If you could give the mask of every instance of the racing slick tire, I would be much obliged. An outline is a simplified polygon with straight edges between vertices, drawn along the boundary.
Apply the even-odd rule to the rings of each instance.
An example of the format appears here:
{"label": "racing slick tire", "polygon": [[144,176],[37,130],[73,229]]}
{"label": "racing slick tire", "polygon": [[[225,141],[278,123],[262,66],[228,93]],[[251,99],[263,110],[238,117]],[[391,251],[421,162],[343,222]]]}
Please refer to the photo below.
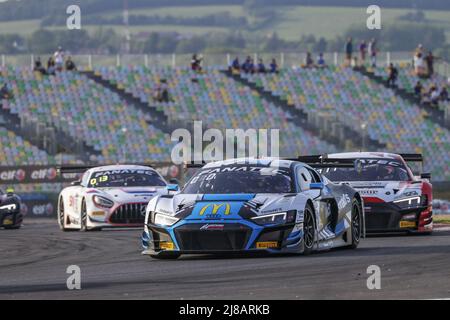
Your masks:
{"label": "racing slick tire", "polygon": [[362,218],[361,211],[362,213],[361,205],[356,198],[352,200],[351,222],[351,230],[352,242],[350,246],[351,249],[356,249],[358,246],[360,241],[362,230]]}
{"label": "racing slick tire", "polygon": [[15,230],[20,229],[21,225],[17,225],[15,226],[4,226],[4,229],[7,230]]}
{"label": "racing slick tire", "polygon": [[64,227],[65,223],[65,218],[63,197],[60,197],[58,203],[58,207],[57,211],[59,226],[62,231],[67,231],[68,229]]}
{"label": "racing slick tire", "polygon": [[303,255],[310,255],[313,250],[314,245],[315,241],[315,222],[313,210],[310,204],[308,203],[305,208],[304,212],[303,227],[303,238],[304,246]]}
{"label": "racing slick tire", "polygon": [[87,227],[87,214],[86,203],[84,199],[83,198],[81,206],[80,219],[80,231],[84,232],[89,231]]}
{"label": "racing slick tire", "polygon": [[180,254],[174,253],[159,253],[161,254],[150,255],[151,258],[163,260],[175,260],[179,258],[180,256]]}

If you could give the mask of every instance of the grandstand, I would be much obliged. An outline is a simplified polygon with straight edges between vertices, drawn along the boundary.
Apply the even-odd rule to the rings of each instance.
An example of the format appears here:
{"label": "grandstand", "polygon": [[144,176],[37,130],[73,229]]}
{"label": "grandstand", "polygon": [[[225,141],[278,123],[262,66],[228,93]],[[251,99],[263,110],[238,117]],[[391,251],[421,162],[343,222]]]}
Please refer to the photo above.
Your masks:
{"label": "grandstand", "polygon": [[[388,88],[354,69],[337,66],[321,69],[284,68],[277,74],[239,75],[240,80],[226,75],[224,66],[209,66],[200,75],[185,67],[128,65],[124,66],[95,66],[93,72],[101,81],[96,81],[83,72],[62,72],[53,77],[42,76],[33,72],[29,67],[2,67],[2,81],[6,81],[14,91],[15,100],[3,101],[1,112],[16,115],[20,118],[33,117],[46,125],[60,130],[73,140],[81,141],[83,146],[91,151],[88,161],[95,163],[161,161],[170,160],[171,147],[170,130],[159,125],[158,120],[153,117],[152,110],[163,113],[171,124],[184,123],[187,128],[193,120],[201,120],[206,127],[222,129],[231,128],[273,128],[280,129],[280,154],[284,156],[361,149],[364,145],[350,141],[344,147],[327,138],[296,116],[300,112],[311,118],[314,114],[325,114],[331,117],[344,128],[361,135],[366,134],[370,142],[366,148],[397,152],[421,152],[425,154],[426,169],[432,171],[434,179],[450,180],[450,133],[448,129],[431,120],[422,108]],[[2,129],[0,146],[9,153],[2,156],[2,165],[64,163],[84,160],[80,155],[84,151],[52,154],[35,146],[20,138],[20,131],[14,132]],[[171,102],[157,102],[152,99],[153,90],[164,78],[167,83],[171,98]],[[415,80],[406,68],[401,70],[400,84],[410,91]],[[291,110],[282,107],[280,100],[287,104]],[[361,126],[364,122],[367,132],[363,134]]]}

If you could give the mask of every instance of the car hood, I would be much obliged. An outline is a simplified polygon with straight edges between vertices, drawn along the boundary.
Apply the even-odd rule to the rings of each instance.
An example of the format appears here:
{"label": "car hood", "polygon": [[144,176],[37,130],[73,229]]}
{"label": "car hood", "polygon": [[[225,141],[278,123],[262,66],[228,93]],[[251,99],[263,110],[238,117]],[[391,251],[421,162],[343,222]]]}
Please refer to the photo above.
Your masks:
{"label": "car hood", "polygon": [[147,202],[157,195],[167,194],[167,190],[166,187],[162,187],[132,187],[110,188],[105,188],[89,189],[85,192],[88,194],[96,194],[100,196],[103,196],[116,202],[122,203],[127,202]]}
{"label": "car hood", "polygon": [[359,192],[366,202],[374,201],[376,202],[380,200],[386,202],[391,202],[395,200],[403,197],[405,192],[411,192],[413,191],[417,193],[417,195],[421,195],[421,188],[422,184],[420,182],[414,183],[406,181],[351,181],[349,182],[341,182],[349,185]]}
{"label": "car hood", "polygon": [[193,219],[240,219],[243,217],[249,217],[274,213],[289,210],[296,195],[284,194],[178,194],[171,197],[161,197],[148,209],[150,210],[169,215],[173,215],[182,217],[188,220]]}

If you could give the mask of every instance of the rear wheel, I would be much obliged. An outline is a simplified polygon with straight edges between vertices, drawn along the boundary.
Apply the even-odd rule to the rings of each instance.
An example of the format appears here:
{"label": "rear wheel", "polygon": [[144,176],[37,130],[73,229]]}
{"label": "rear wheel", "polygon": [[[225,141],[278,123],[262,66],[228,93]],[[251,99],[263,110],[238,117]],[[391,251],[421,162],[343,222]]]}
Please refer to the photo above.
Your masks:
{"label": "rear wheel", "polygon": [[63,231],[67,231],[67,228],[65,228],[65,218],[66,220],[64,209],[64,204],[63,199],[64,198],[60,197],[58,203],[58,220],[60,228]]}
{"label": "rear wheel", "polygon": [[352,244],[351,242],[350,248],[355,249],[358,247],[360,240],[362,232],[362,225],[361,206],[357,199],[353,199],[352,203],[351,224]]}
{"label": "rear wheel", "polygon": [[88,231],[87,226],[87,214],[86,203],[84,199],[83,199],[81,207],[80,222],[80,231]]}
{"label": "rear wheel", "polygon": [[303,228],[303,233],[304,249],[303,254],[305,255],[309,255],[312,251],[314,246],[315,230],[315,224],[314,219],[313,210],[309,204],[308,203],[304,211]]}

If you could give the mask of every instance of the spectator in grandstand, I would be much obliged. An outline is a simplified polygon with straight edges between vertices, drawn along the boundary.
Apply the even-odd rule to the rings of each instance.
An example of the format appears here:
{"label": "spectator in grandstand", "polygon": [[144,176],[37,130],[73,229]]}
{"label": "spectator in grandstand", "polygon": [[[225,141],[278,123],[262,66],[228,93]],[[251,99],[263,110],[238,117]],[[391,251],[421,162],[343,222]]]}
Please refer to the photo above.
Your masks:
{"label": "spectator in grandstand", "polygon": [[266,73],[266,68],[264,64],[262,59],[261,58],[258,60],[257,71],[259,73]]}
{"label": "spectator in grandstand", "polygon": [[326,62],[325,62],[323,53],[322,52],[320,53],[319,54],[317,58],[317,65],[315,65],[319,68],[323,68],[327,67]]}
{"label": "spectator in grandstand", "polygon": [[360,44],[359,48],[360,56],[360,63],[362,67],[365,63],[366,56],[367,50],[367,45],[365,40],[363,40]]}
{"label": "spectator in grandstand", "polygon": [[8,83],[4,83],[0,90],[0,98],[3,99],[7,99],[7,100],[15,98],[12,92],[9,88],[7,84]]}
{"label": "spectator in grandstand", "polygon": [[422,53],[418,52],[414,57],[414,70],[416,75],[418,76],[422,76],[425,74],[424,61]]}
{"label": "spectator in grandstand", "polygon": [[57,51],[54,54],[55,67],[57,71],[61,72],[63,70],[64,62],[64,52],[62,48],[63,47],[58,47]]}
{"label": "spectator in grandstand", "polygon": [[423,55],[424,54],[423,50],[423,46],[422,44],[418,44],[418,46],[416,47],[414,55],[415,55],[415,56],[419,54],[419,53]]}
{"label": "spectator in grandstand", "polygon": [[166,79],[161,79],[160,84],[158,84],[154,90],[153,95],[153,100],[157,102],[168,102],[171,100],[170,97],[168,85]]}
{"label": "spectator in grandstand", "polygon": [[426,63],[427,67],[427,73],[428,77],[432,77],[434,73],[434,61],[438,58],[433,55],[432,51],[429,51],[425,58]]}
{"label": "spectator in grandstand", "polygon": [[56,68],[55,67],[55,61],[53,57],[54,56],[50,56],[47,62],[47,74],[50,75],[55,75]]}
{"label": "spectator in grandstand", "polygon": [[162,102],[166,102],[166,103],[170,101],[170,98],[168,88],[167,86],[163,86],[161,94],[161,98]]}
{"label": "spectator in grandstand", "polygon": [[368,53],[370,57],[371,63],[371,65],[374,69],[376,66],[376,59],[377,55],[376,40],[373,38],[372,38],[368,45]]}
{"label": "spectator in grandstand", "polygon": [[440,94],[439,97],[440,95],[440,100],[444,102],[448,101],[449,99],[449,95],[446,87],[444,86],[441,90]]}
{"label": "spectator in grandstand", "polygon": [[272,58],[270,65],[270,73],[278,73],[278,66],[275,58]]}
{"label": "spectator in grandstand", "polygon": [[419,81],[417,81],[415,86],[414,87],[414,93],[420,100],[421,98],[423,87],[422,83]]}
{"label": "spectator in grandstand", "polygon": [[305,60],[305,64],[302,66],[305,68],[312,68],[314,67],[314,63],[311,52],[308,51],[306,54]]}
{"label": "spectator in grandstand", "polygon": [[255,74],[256,68],[256,67],[253,59],[250,59],[249,70],[249,72],[253,74],[254,72]]}
{"label": "spectator in grandstand", "polygon": [[345,47],[346,58],[346,62],[349,66],[351,63],[352,56],[353,50],[353,46],[352,39],[350,36],[347,40]]}
{"label": "spectator in grandstand", "polygon": [[154,90],[153,89],[153,94],[152,96],[154,101],[158,102],[162,102],[162,90],[160,86],[158,84]]}
{"label": "spectator in grandstand", "polygon": [[440,94],[436,86],[434,85],[433,85],[430,90],[429,95],[430,101],[433,106],[437,106],[440,99]]}
{"label": "spectator in grandstand", "polygon": [[193,71],[200,72],[202,71],[202,66],[201,66],[203,58],[202,57],[197,55],[198,54],[194,54],[192,57],[191,62],[191,68]]}
{"label": "spectator in grandstand", "polygon": [[33,70],[34,72],[38,72],[44,75],[46,74],[46,70],[45,69],[42,65],[42,63],[40,57],[37,57],[37,58],[34,63],[34,67]]}
{"label": "spectator in grandstand", "polygon": [[69,55],[68,58],[67,58],[65,63],[65,67],[67,71],[76,71],[77,69],[75,64]]}
{"label": "spectator in grandstand", "polygon": [[241,69],[246,73],[249,73],[251,69],[251,57],[249,56],[248,55],[246,59],[242,65]]}
{"label": "spectator in grandstand", "polygon": [[393,87],[396,85],[397,75],[398,77],[398,72],[397,68],[391,62],[388,68],[388,73],[387,86],[389,87]]}
{"label": "spectator in grandstand", "polygon": [[239,72],[240,70],[240,64],[239,59],[240,58],[236,57],[235,58],[233,61],[231,65],[231,69],[233,69],[230,71]]}

